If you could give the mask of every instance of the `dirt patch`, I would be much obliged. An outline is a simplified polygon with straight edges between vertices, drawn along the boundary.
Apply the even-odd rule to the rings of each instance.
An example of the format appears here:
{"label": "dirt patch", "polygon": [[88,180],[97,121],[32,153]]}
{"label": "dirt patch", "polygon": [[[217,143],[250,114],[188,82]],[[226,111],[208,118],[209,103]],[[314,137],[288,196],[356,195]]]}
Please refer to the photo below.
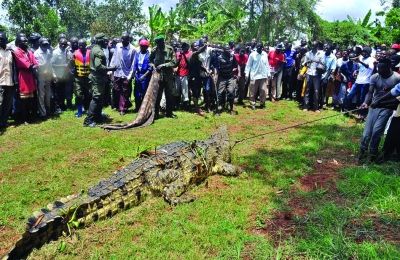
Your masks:
{"label": "dirt patch", "polygon": [[316,160],[313,167],[314,169],[311,173],[302,177],[294,184],[290,190],[290,195],[285,206],[285,210],[274,212],[271,218],[267,219],[264,226],[252,229],[252,233],[268,236],[277,246],[279,242],[302,232],[302,227],[301,220],[306,217],[309,212],[315,208],[316,199],[312,196],[303,195],[320,189],[325,190],[323,197],[318,200],[326,200],[341,204],[345,201],[338,192],[336,186],[336,182],[341,177],[339,173],[340,169],[351,164],[348,153],[341,151],[336,151],[326,150],[321,153],[323,156]]}
{"label": "dirt patch", "polygon": [[241,254],[241,256],[240,258],[244,260],[250,260],[255,258],[253,256],[252,253],[255,249],[255,244],[253,243],[246,243],[243,250]]}
{"label": "dirt patch", "polygon": [[336,189],[336,182],[339,178],[339,174],[338,172],[343,166],[343,164],[334,159],[331,160],[325,163],[323,160],[319,160],[315,163],[314,168],[314,173],[304,176],[298,181],[300,185],[299,190],[304,192],[308,192],[313,191],[319,189],[325,189],[332,190]]}
{"label": "dirt patch", "polygon": [[0,226],[0,257],[6,254],[11,248],[18,240],[20,236],[18,232],[14,229],[10,227],[4,226]]}
{"label": "dirt patch", "polygon": [[400,233],[398,232],[400,229],[400,221],[398,220],[388,221],[374,215],[367,215],[357,219],[353,219],[346,225],[345,230],[346,235],[353,238],[357,243],[361,243],[365,241],[378,241],[382,239],[394,244],[400,244]]}

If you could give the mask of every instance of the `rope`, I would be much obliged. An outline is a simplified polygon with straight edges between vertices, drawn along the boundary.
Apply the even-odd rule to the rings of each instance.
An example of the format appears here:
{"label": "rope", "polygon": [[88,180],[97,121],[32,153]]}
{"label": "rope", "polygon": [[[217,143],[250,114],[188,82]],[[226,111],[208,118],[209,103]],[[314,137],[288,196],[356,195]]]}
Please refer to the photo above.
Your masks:
{"label": "rope", "polygon": [[318,119],[308,121],[294,125],[289,126],[287,127],[281,128],[263,133],[244,138],[240,140],[236,140],[233,145],[232,148],[232,149],[238,144],[249,140],[258,138],[266,135],[271,134],[278,132],[285,131],[290,129],[297,128],[297,127],[313,123],[331,118],[337,117],[338,116],[347,114],[363,110],[363,108],[360,108],[352,110],[349,111],[341,112],[337,114],[320,118]]}

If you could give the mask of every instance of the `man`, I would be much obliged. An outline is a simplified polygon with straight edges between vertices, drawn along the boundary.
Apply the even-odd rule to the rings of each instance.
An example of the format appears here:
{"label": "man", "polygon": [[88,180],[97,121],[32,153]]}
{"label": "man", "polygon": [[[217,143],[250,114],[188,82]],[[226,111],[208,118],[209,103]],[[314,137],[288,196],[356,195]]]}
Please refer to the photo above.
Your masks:
{"label": "man", "polygon": [[174,98],[177,94],[175,90],[174,83],[174,77],[173,68],[177,66],[176,56],[171,46],[165,44],[164,36],[160,35],[155,38],[156,46],[150,55],[150,61],[159,73],[160,73],[159,90],[157,98],[155,113],[156,117],[159,117],[159,111],[162,94],[165,90],[166,106],[166,117],[172,118],[176,118],[176,115],[173,114],[174,102]]}
{"label": "man", "polygon": [[78,49],[74,52],[72,60],[74,65],[72,65],[74,74],[74,91],[76,99],[77,110],[76,117],[80,118],[83,114],[84,109],[86,112],[89,108],[89,105],[91,100],[90,89],[89,77],[90,71],[90,53],[91,51],[87,49],[85,39],[79,39],[78,42]]}
{"label": "man", "polygon": [[[304,110],[312,109],[318,113],[320,112],[319,107],[319,98],[320,92],[321,76],[325,69],[325,64],[324,53],[318,49],[319,45],[318,41],[313,41],[312,46],[310,51],[306,53],[305,58],[303,64],[307,66],[306,78],[307,82],[305,93],[304,102]],[[311,97],[313,102],[311,104]]]}
{"label": "man", "polygon": [[39,49],[39,45],[40,45],[39,41],[41,37],[42,36],[38,33],[34,32],[30,35],[29,39],[30,49],[33,53],[34,52]]}
{"label": "man", "polygon": [[73,64],[73,56],[75,52],[78,48],[78,41],[79,41],[77,37],[72,37],[69,42],[69,46],[67,47],[68,65],[69,63],[67,78],[65,93],[66,104],[66,108],[71,109],[73,108],[72,102],[74,86],[74,76],[73,78],[74,73]]}
{"label": "man", "polygon": [[135,53],[134,61],[132,65],[131,73],[127,79],[131,80],[134,74],[135,80],[135,86],[134,90],[135,102],[135,112],[138,112],[139,110],[145,95],[152,75],[153,68],[150,64],[150,53],[148,49],[150,44],[147,39],[142,39],[139,41],[140,51]]}
{"label": "man", "polygon": [[121,43],[117,44],[110,63],[110,67],[115,67],[118,69],[113,73],[114,78],[113,89],[114,89],[113,96],[114,103],[118,108],[120,115],[124,115],[132,105],[130,99],[132,92],[132,82],[130,77],[129,79],[129,75],[131,75],[132,64],[133,64],[136,51],[131,43],[131,35],[127,32],[123,32],[121,39]]}
{"label": "man", "polygon": [[37,69],[37,63],[33,52],[29,50],[28,45],[28,40],[25,35],[20,35],[15,41],[17,47],[14,52],[15,62],[18,73],[19,95],[19,106],[18,111],[20,112],[19,119],[22,122],[26,124],[32,120],[35,115],[34,102],[34,96],[37,88],[35,79],[34,75],[36,74],[35,70]]}
{"label": "man", "polygon": [[[361,139],[360,147],[359,162],[362,163],[366,160],[369,154],[372,162],[376,160],[378,155],[378,150],[381,137],[383,134],[388,120],[392,114],[393,110],[384,108],[369,108],[368,114],[362,138]],[[374,103],[385,95],[396,85],[400,82],[400,76],[398,73],[391,71],[391,61],[387,58],[382,58],[378,64],[378,73],[373,75],[370,80],[369,89],[366,95],[364,102],[360,107],[366,109],[371,104],[371,100]]]}
{"label": "man", "polygon": [[[209,112],[211,111],[212,99],[213,82],[212,77],[211,61],[214,49],[214,48],[209,47],[205,41],[204,43],[202,39],[199,42],[199,48],[204,49],[199,55],[199,59],[202,63],[202,68],[200,72],[202,85],[203,87],[203,91],[205,106],[206,111]],[[206,48],[202,48],[205,44]]]}
{"label": "man", "polygon": [[297,55],[296,51],[292,49],[292,44],[286,41],[285,45],[285,49],[284,53],[286,61],[286,63],[284,64],[282,80],[282,98],[285,98],[290,100],[293,98],[293,94],[295,91],[295,59]]}
{"label": "man", "polygon": [[326,66],[325,71],[322,75],[321,78],[321,92],[319,100],[319,108],[322,109],[326,104],[328,100],[326,100],[327,98],[327,92],[328,84],[332,83],[333,81],[333,76],[337,66],[337,61],[336,57],[332,52],[333,49],[331,45],[327,44],[324,47],[325,54],[324,58],[324,62]]}
{"label": "man", "polygon": [[228,113],[233,114],[233,109],[235,93],[236,76],[235,74],[238,70],[238,65],[233,55],[229,46],[229,45],[224,47],[222,54],[217,57],[216,69],[218,73],[217,88],[217,109],[216,114],[220,115],[225,104],[225,97],[228,102],[229,108]]}
{"label": "man", "polygon": [[203,47],[199,48],[200,44],[198,40],[192,44],[192,54],[189,61],[189,85],[192,95],[193,102],[195,111],[198,115],[203,116],[205,115],[203,110],[199,107],[199,100],[202,87],[201,74],[200,72],[205,68],[202,67],[202,63],[199,58],[199,54],[202,53],[207,46],[203,44]]}
{"label": "man", "polygon": [[181,46],[182,51],[177,53],[177,59],[178,65],[176,73],[176,86],[179,93],[181,97],[177,98],[181,98],[183,102],[183,106],[184,110],[188,110],[189,108],[189,89],[188,85],[189,67],[189,61],[191,57],[192,53],[189,49],[189,44],[185,42],[183,42]]}
{"label": "man", "polygon": [[103,121],[102,112],[103,105],[105,92],[107,82],[107,71],[114,71],[117,69],[114,67],[108,67],[105,55],[103,49],[107,47],[107,41],[105,36],[102,32],[95,35],[95,43],[91,50],[90,55],[90,69],[89,80],[91,81],[92,99],[88,111],[87,116],[84,121],[83,125],[93,127],[97,125],[95,124]]}
{"label": "man", "polygon": [[352,88],[346,99],[346,103],[348,108],[349,108],[353,98],[357,95],[357,101],[355,105],[360,106],[365,99],[366,95],[369,90],[370,79],[373,73],[375,64],[374,66],[375,59],[371,57],[371,47],[363,47],[360,58],[354,60],[359,66],[358,74],[355,83]]}
{"label": "man", "polygon": [[372,103],[371,106],[373,108],[381,108],[396,109],[391,120],[383,147],[383,151],[382,162],[392,159],[394,152],[398,153],[397,154],[397,158],[393,158],[399,161],[400,159],[400,134],[399,136],[400,130],[400,84],[397,84],[391,91],[381,98]]}
{"label": "man", "polygon": [[52,71],[51,60],[50,45],[48,39],[42,37],[39,41],[39,48],[34,53],[35,58],[38,64],[38,87],[37,92],[39,116],[43,119],[50,116],[51,102],[51,81],[53,73]]}
{"label": "man", "polygon": [[55,102],[56,113],[61,114],[66,108],[65,100],[65,96],[67,84],[70,75],[69,67],[70,59],[67,50],[68,43],[66,38],[60,38],[58,47],[54,50],[52,55],[51,62],[53,69],[53,76],[55,84],[54,94]]}
{"label": "man", "polygon": [[245,71],[246,65],[248,61],[248,56],[244,47],[240,47],[239,53],[235,53],[234,55],[235,59],[238,64],[239,68],[238,73],[238,78],[237,82],[238,86],[238,104],[243,105],[244,105],[243,100],[247,97],[246,78]]}
{"label": "man", "polygon": [[8,42],[7,36],[5,32],[0,32],[0,129],[6,127],[8,118],[11,112],[12,106],[13,98],[15,94],[15,89],[13,77],[13,69],[14,63],[12,53],[6,46]]}
{"label": "man", "polygon": [[245,70],[246,77],[250,79],[250,96],[251,106],[254,111],[255,109],[257,94],[258,92],[260,96],[260,107],[264,109],[267,95],[268,95],[268,88],[267,83],[270,77],[270,69],[269,64],[268,57],[267,53],[263,51],[263,45],[261,42],[256,45],[256,51],[254,51],[250,54]]}
{"label": "man", "polygon": [[273,102],[280,99],[282,94],[282,80],[283,68],[285,65],[286,61],[285,56],[283,52],[283,48],[284,48],[282,43],[280,43],[276,46],[275,50],[271,50],[268,54],[268,59],[271,71],[271,99]]}

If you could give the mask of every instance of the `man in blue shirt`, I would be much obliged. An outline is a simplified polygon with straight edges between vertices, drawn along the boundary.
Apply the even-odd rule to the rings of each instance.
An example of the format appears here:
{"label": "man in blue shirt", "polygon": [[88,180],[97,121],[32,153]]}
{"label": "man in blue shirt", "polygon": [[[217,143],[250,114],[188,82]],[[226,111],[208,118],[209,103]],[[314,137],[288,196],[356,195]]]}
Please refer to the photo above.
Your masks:
{"label": "man in blue shirt", "polygon": [[285,50],[284,52],[286,60],[286,63],[283,70],[282,89],[282,98],[285,99],[290,99],[290,101],[293,97],[293,93],[295,89],[295,83],[296,79],[295,74],[295,58],[297,54],[295,50],[292,49],[292,44],[288,42],[285,42]]}

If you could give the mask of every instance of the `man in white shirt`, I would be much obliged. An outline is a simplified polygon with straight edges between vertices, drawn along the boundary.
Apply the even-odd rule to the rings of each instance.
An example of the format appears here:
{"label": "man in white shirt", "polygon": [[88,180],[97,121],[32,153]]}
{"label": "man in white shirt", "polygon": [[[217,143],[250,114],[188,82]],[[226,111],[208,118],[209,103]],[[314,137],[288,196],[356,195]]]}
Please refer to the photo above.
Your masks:
{"label": "man in white shirt", "polygon": [[7,126],[7,120],[11,111],[12,107],[13,98],[15,93],[15,88],[13,78],[13,58],[11,50],[6,47],[8,41],[7,36],[5,32],[0,32],[0,128],[3,128]]}
{"label": "man in white shirt", "polygon": [[[202,63],[202,68],[200,74],[201,82],[202,82],[204,98],[205,106],[206,110],[209,112],[211,108],[212,96],[212,80],[211,76],[212,72],[211,67],[211,58],[214,48],[207,46],[198,56],[199,61]],[[202,48],[204,44],[208,44],[201,40],[199,42],[199,48]]]}
{"label": "man in white shirt", "polygon": [[51,62],[53,69],[53,77],[55,81],[55,88],[54,93],[56,109],[56,113],[62,113],[62,111],[66,109],[65,98],[66,85],[69,79],[70,74],[68,66],[69,66],[70,58],[67,49],[68,44],[66,38],[60,38],[59,42],[59,46],[54,50],[52,55]]}
{"label": "man in white shirt", "polygon": [[357,100],[356,105],[359,106],[363,103],[368,92],[369,91],[370,79],[374,69],[374,65],[375,59],[371,57],[371,47],[364,47],[361,53],[360,58],[355,60],[355,61],[359,66],[358,74],[355,83],[351,89],[350,93],[346,96],[346,105],[349,110],[353,98],[357,95]]}
{"label": "man in white shirt", "polygon": [[260,107],[264,109],[267,95],[268,95],[268,88],[267,83],[270,76],[270,70],[268,58],[268,54],[263,51],[263,44],[259,42],[256,46],[256,51],[253,51],[250,55],[248,61],[246,65],[245,72],[247,78],[250,78],[250,100],[253,111],[255,108],[257,93],[259,93],[260,99]]}
{"label": "man in white shirt", "polygon": [[128,32],[124,32],[121,38],[121,43],[116,45],[116,47],[110,63],[110,66],[118,68],[114,73],[114,77],[113,92],[114,93],[113,98],[114,104],[117,108],[121,115],[124,115],[127,111],[132,105],[130,99],[132,92],[132,82],[129,76],[132,70],[132,66],[134,59],[136,51],[134,47],[130,42],[132,38]]}
{"label": "man in white shirt", "polygon": [[39,43],[39,47],[34,53],[35,58],[37,61],[39,66],[38,69],[38,88],[37,92],[38,100],[39,115],[42,119],[50,115],[51,91],[51,81],[53,72],[52,71],[51,60],[50,45],[48,39],[44,38],[40,38]]}
{"label": "man in white shirt", "polygon": [[[307,75],[307,83],[304,100],[304,110],[312,109],[316,112],[320,112],[319,107],[319,99],[321,84],[321,68],[325,66],[325,56],[323,51],[318,50],[319,44],[316,40],[312,44],[312,49],[306,53],[305,58],[303,65],[307,65],[308,68],[306,73]],[[311,95],[313,95],[313,103],[310,105]]]}

